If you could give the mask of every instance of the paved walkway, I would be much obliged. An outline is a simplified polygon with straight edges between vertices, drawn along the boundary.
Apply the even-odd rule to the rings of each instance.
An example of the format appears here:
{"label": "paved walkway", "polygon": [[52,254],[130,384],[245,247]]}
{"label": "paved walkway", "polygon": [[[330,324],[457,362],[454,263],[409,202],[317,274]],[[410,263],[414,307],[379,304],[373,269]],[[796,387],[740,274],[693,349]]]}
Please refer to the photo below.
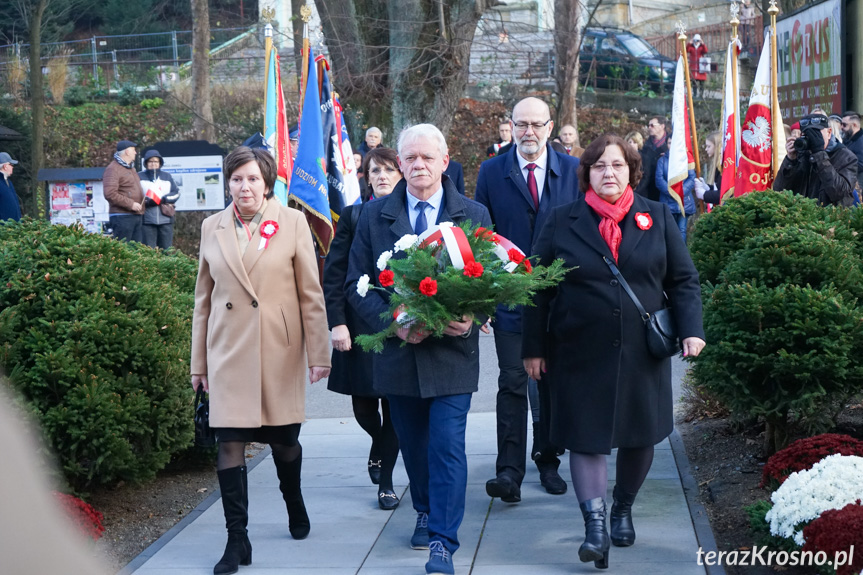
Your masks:
{"label": "paved walkway", "polygon": [[[303,492],[313,528],[307,540],[295,541],[289,535],[285,508],[279,492],[274,466],[267,451],[258,456],[249,475],[250,507],[249,535],[253,546],[253,565],[240,568],[240,575],[268,574],[299,575],[423,575],[428,552],[411,550],[408,544],[415,521],[403,465],[399,462],[393,479],[403,503],[392,513],[377,508],[376,487],[370,484],[366,468],[369,439],[352,417],[311,419],[302,428],[301,439],[304,449]],[[465,519],[459,531],[461,547],[453,557],[457,575],[497,575],[598,573],[592,563],[580,564],[576,552],[584,537],[583,523],[569,478],[568,457],[564,456],[560,472],[570,486],[566,495],[549,496],[540,485],[536,467],[529,463],[519,504],[509,504],[487,497],[484,483],[495,474],[496,437],[494,412],[471,412],[468,419],[467,446],[469,469]],[[709,550],[714,543],[704,516],[696,509],[694,520],[683,492],[695,489],[684,462],[681,475],[671,447],[676,435],[658,446],[653,467],[633,509],[638,542],[630,548],[611,548],[609,573],[625,575],[705,575],[706,570],[695,561],[699,545]],[[125,569],[138,575],[208,575],[221,556],[226,539],[221,503],[216,493]],[[609,477],[613,478],[613,457],[610,461]]]}

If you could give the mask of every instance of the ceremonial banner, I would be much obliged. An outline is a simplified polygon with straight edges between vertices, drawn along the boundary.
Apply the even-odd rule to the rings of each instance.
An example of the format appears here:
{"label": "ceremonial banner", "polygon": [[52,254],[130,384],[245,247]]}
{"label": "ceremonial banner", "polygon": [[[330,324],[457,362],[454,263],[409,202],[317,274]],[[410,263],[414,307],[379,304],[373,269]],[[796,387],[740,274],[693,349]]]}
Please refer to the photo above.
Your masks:
{"label": "ceremonial banner", "polygon": [[300,118],[298,150],[289,187],[289,198],[294,200],[306,209],[312,231],[320,247],[322,255],[327,255],[334,233],[328,198],[328,187],[326,177],[326,168],[322,132],[321,115],[318,111],[320,103],[316,65],[311,47],[309,47],[305,83],[305,91],[301,98],[304,112]]}
{"label": "ceremonial banner", "polygon": [[738,57],[740,50],[740,43],[736,39],[730,42],[727,51],[725,69],[725,79],[722,116],[722,122],[723,136],[721,154],[721,168],[720,205],[729,197],[733,197],[737,172],[740,134],[739,119],[739,108],[736,88],[739,78],[735,76],[736,68],[733,64]]}
{"label": "ceremonial banner", "polygon": [[[738,172],[733,197],[738,197],[752,191],[762,191],[771,188],[774,177],[772,162],[774,137],[771,105],[770,32],[768,28],[756,73],[746,117],[741,127],[741,136]],[[783,131],[784,141],[784,130],[780,125],[779,129]]]}
{"label": "ceremonial banner", "polygon": [[337,107],[327,71],[329,65],[322,56],[317,56],[318,70],[321,81],[321,116],[323,131],[324,157],[326,158],[326,174],[330,212],[333,221],[337,222],[344,206],[354,204],[359,198],[359,187],[353,155],[349,141],[343,138],[343,124],[340,107]]}
{"label": "ceremonial banner", "polygon": [[669,148],[668,169],[668,190],[671,196],[680,205],[680,213],[685,213],[683,184],[689,174],[689,170],[694,168],[694,163],[691,145],[690,126],[686,101],[686,83],[684,67],[686,65],[683,54],[678,58],[673,95],[672,116],[672,136]]}
{"label": "ceremonial banner", "polygon": [[272,47],[268,60],[267,79],[265,97],[265,125],[263,135],[267,148],[274,156],[277,166],[277,179],[273,190],[276,197],[283,205],[287,205],[287,189],[290,181],[293,165],[288,134],[288,127],[280,75],[279,58],[276,48]]}

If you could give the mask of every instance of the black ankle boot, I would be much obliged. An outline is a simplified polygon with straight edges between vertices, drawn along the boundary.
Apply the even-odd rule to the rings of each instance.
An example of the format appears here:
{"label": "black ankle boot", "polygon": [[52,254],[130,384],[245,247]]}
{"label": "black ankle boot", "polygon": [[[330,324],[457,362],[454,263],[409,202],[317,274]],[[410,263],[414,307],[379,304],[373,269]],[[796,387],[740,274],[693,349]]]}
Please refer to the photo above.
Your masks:
{"label": "black ankle boot", "polygon": [[608,568],[609,539],[606,527],[606,505],[603,498],[596,498],[579,503],[585,523],[585,540],[579,549],[579,559],[583,562],[594,561],[595,567],[602,569]]}
{"label": "black ankle boot", "polygon": [[611,532],[610,537],[613,545],[622,547],[634,545],[635,537],[635,533],[631,513],[631,507],[634,502],[636,495],[625,492],[616,484],[613,491],[613,497],[614,501],[610,513],[610,528]]}
{"label": "black ankle boot", "polygon": [[310,523],[301,492],[301,480],[302,452],[294,461],[284,462],[274,457],[279,483],[279,487],[286,505],[289,518],[289,531],[294,539],[303,539],[307,537],[310,531]]}
{"label": "black ankle boot", "polygon": [[228,534],[228,540],[223,556],[213,569],[214,575],[229,575],[237,572],[239,565],[248,566],[252,561],[252,548],[247,534],[248,514],[248,497],[247,470],[244,466],[217,471]]}

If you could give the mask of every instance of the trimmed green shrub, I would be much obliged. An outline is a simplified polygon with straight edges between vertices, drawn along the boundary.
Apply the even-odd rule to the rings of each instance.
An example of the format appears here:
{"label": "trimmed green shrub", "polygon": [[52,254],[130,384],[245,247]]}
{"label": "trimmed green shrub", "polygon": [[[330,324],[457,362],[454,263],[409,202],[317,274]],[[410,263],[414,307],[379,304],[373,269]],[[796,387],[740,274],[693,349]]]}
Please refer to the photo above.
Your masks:
{"label": "trimmed green shrub", "polygon": [[136,243],[126,243],[45,222],[27,220],[0,226],[0,367],[38,416],[45,436],[58,457],[63,472],[72,489],[79,491],[120,480],[139,481],[150,478],[170,461],[171,455],[189,447],[192,439],[193,394],[189,382],[190,336],[197,262],[176,251],[161,252]]}
{"label": "trimmed green shrub", "polygon": [[761,234],[764,230],[787,226],[806,226],[826,220],[829,211],[818,206],[815,201],[804,198],[791,192],[758,192],[744,195],[699,218],[693,232],[690,247],[692,258],[699,272],[701,283],[716,283],[730,256],[742,247],[746,239]]}

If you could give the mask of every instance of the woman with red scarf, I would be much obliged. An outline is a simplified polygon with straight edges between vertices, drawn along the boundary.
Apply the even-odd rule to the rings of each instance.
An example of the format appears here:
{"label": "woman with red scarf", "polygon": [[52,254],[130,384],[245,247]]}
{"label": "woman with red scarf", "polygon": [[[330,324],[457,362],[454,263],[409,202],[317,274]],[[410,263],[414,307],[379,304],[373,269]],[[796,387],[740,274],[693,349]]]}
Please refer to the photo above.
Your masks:
{"label": "woman with red scarf", "polygon": [[670,358],[657,359],[648,351],[645,327],[637,308],[606,262],[614,262],[645,309],[650,313],[665,306],[665,295],[674,312],[684,356],[697,356],[705,345],[699,277],[668,207],[632,193],[641,176],[640,155],[619,136],[607,135],[597,138],[583,153],[577,175],[584,198],[556,209],[548,218],[532,250],[544,266],[561,257],[572,269],[557,287],[537,294],[534,307],[524,308],[523,359],[528,375],[551,388],[551,442],[569,449],[572,480],[585,523],[585,540],[579,550],[579,559],[602,568],[608,565],[609,537],[606,525],[607,456],[617,447],[616,478],[610,515],[610,542],[617,546],[630,546],[635,540],[630,508],[652,464],[655,444],[664,440],[674,428]]}

